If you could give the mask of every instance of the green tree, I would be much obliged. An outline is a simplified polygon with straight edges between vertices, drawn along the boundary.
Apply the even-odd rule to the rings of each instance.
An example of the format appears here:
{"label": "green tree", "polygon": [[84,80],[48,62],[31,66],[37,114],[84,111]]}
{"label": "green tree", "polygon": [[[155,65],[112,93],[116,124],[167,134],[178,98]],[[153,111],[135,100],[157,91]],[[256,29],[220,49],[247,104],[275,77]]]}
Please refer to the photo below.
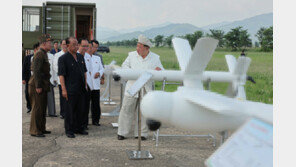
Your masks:
{"label": "green tree", "polygon": [[226,45],[232,49],[232,51],[236,51],[241,49],[242,47],[246,48],[247,47],[251,47],[252,45],[251,39],[250,38],[250,34],[248,34],[247,30],[242,29],[242,26],[231,29],[225,36],[224,36],[226,40]]}
{"label": "green tree", "polygon": [[259,42],[256,41],[255,43],[255,47],[258,48],[259,46]]}
{"label": "green tree", "polygon": [[157,35],[154,39],[156,47],[162,46],[164,37],[163,35]]}
{"label": "green tree", "polygon": [[267,29],[263,27],[261,27],[255,35],[258,39],[260,46],[262,46],[263,32]]}
{"label": "green tree", "polygon": [[173,35],[169,35],[171,36],[166,37],[164,41],[167,46],[171,48],[172,44],[172,41]]}
{"label": "green tree", "polygon": [[273,26],[272,26],[268,28],[260,28],[258,31],[256,35],[259,41],[261,46],[261,50],[264,51],[269,51],[273,50]]}
{"label": "green tree", "polygon": [[187,34],[183,37],[186,38],[188,40],[191,47],[191,48],[195,48],[194,47],[196,43],[199,38],[203,37],[203,32],[201,31],[197,31],[192,34]]}
{"label": "green tree", "polygon": [[218,46],[221,47],[223,47],[225,42],[224,37],[224,33],[225,35],[224,31],[220,30],[210,29],[210,33],[212,34],[208,34],[208,36],[216,39],[219,40]]}
{"label": "green tree", "polygon": [[187,34],[183,37],[186,39],[187,39],[191,47],[192,47],[192,44],[191,44],[193,40],[192,41],[193,35],[191,34]]}

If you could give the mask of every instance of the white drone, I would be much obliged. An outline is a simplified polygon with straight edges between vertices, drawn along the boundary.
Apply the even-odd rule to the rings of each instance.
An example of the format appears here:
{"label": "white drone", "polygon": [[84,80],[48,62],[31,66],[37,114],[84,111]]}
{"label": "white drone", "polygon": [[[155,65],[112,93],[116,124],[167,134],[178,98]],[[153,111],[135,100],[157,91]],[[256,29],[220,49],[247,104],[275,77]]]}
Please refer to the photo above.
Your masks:
{"label": "white drone", "polygon": [[[151,80],[182,81],[184,86],[180,86],[176,92],[153,91],[146,94],[141,101],[141,109],[142,113],[146,118],[170,124],[177,127],[198,131],[215,131],[219,132],[227,130],[233,130],[240,127],[248,118],[255,117],[272,124],[273,114],[272,105],[244,100],[246,96],[244,88],[247,76],[246,73],[250,64],[251,59],[247,57],[239,57],[237,61],[232,55],[225,55],[229,71],[230,72],[204,71],[212,56],[218,44],[218,40],[210,38],[202,38],[198,40],[192,52],[188,41],[180,38],[174,38],[172,42],[182,71],[168,70],[159,71],[151,70],[115,69],[112,73],[122,78],[128,80],[137,80],[143,72],[152,74]],[[203,81],[209,81],[214,82],[226,82],[230,83],[229,87],[227,91],[227,96],[225,96],[209,91],[203,89]]]}

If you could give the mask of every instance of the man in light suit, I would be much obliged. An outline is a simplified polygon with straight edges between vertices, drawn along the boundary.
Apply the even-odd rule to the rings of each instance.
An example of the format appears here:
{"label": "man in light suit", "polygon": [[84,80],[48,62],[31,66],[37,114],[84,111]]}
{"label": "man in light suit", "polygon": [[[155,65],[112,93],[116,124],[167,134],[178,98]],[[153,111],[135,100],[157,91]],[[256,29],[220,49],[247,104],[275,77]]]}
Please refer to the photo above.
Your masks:
{"label": "man in light suit", "polygon": [[[136,51],[129,52],[128,56],[122,65],[122,68],[141,69],[160,70],[164,69],[161,63],[158,55],[154,53],[149,50],[152,46],[152,44],[149,39],[142,35],[138,36],[138,41]],[[131,131],[133,121],[136,110],[136,103],[138,96],[133,97],[126,92],[132,86],[135,81],[131,80],[128,80],[125,90],[125,94],[123,100],[122,106],[120,111],[118,123],[119,124],[118,129],[118,140],[124,140]],[[142,114],[141,121],[142,119],[141,130],[141,136],[142,140],[146,140],[148,136],[148,128],[145,119]],[[144,85],[144,92],[152,91],[152,81],[149,82]],[[134,135],[136,139],[138,135],[138,125],[139,124],[135,123]]]}

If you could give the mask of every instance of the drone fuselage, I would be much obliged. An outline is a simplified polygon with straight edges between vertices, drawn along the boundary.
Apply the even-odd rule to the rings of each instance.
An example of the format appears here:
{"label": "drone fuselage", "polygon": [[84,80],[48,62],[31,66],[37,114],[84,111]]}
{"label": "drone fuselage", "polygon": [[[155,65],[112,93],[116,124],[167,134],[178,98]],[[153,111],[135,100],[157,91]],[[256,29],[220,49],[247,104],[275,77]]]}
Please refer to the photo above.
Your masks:
{"label": "drone fuselage", "polygon": [[[141,105],[141,110],[143,114],[146,118],[158,121],[165,124],[169,124],[182,129],[197,131],[214,131],[218,132],[226,130],[232,130],[236,129],[244,123],[248,119],[255,116],[251,113],[262,112],[272,118],[272,105],[261,104],[263,105],[247,101],[242,101],[225,97],[224,103],[229,103],[230,108],[226,108],[223,106],[220,107],[221,101],[224,97],[217,95],[217,97],[211,94],[209,95],[213,97],[212,101],[209,101],[216,109],[211,108],[206,105],[197,105],[189,98],[195,96],[195,93],[198,96],[199,91],[189,89],[180,87],[176,92],[171,93],[167,92],[159,91],[150,92],[144,96]],[[220,108],[224,112],[220,112],[219,106]],[[204,91],[203,94],[208,92],[209,91]],[[264,110],[260,112],[260,108]],[[216,102],[217,98],[220,100]]]}

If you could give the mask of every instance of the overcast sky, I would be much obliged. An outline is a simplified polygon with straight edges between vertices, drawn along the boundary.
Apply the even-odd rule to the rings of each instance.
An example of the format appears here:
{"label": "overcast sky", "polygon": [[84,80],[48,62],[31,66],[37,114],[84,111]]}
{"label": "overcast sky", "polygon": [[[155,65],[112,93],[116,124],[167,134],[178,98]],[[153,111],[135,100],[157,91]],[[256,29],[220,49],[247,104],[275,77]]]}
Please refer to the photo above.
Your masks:
{"label": "overcast sky", "polygon": [[[97,11],[97,26],[110,28],[116,30],[127,29],[131,28],[161,24],[166,22],[179,23],[189,23],[199,27],[224,21],[233,21],[242,19],[265,13],[269,13],[273,11],[273,0],[87,0],[83,1],[79,0],[47,0],[50,1],[73,2],[87,2],[96,3]],[[41,5],[46,0],[22,0],[23,5]]]}

